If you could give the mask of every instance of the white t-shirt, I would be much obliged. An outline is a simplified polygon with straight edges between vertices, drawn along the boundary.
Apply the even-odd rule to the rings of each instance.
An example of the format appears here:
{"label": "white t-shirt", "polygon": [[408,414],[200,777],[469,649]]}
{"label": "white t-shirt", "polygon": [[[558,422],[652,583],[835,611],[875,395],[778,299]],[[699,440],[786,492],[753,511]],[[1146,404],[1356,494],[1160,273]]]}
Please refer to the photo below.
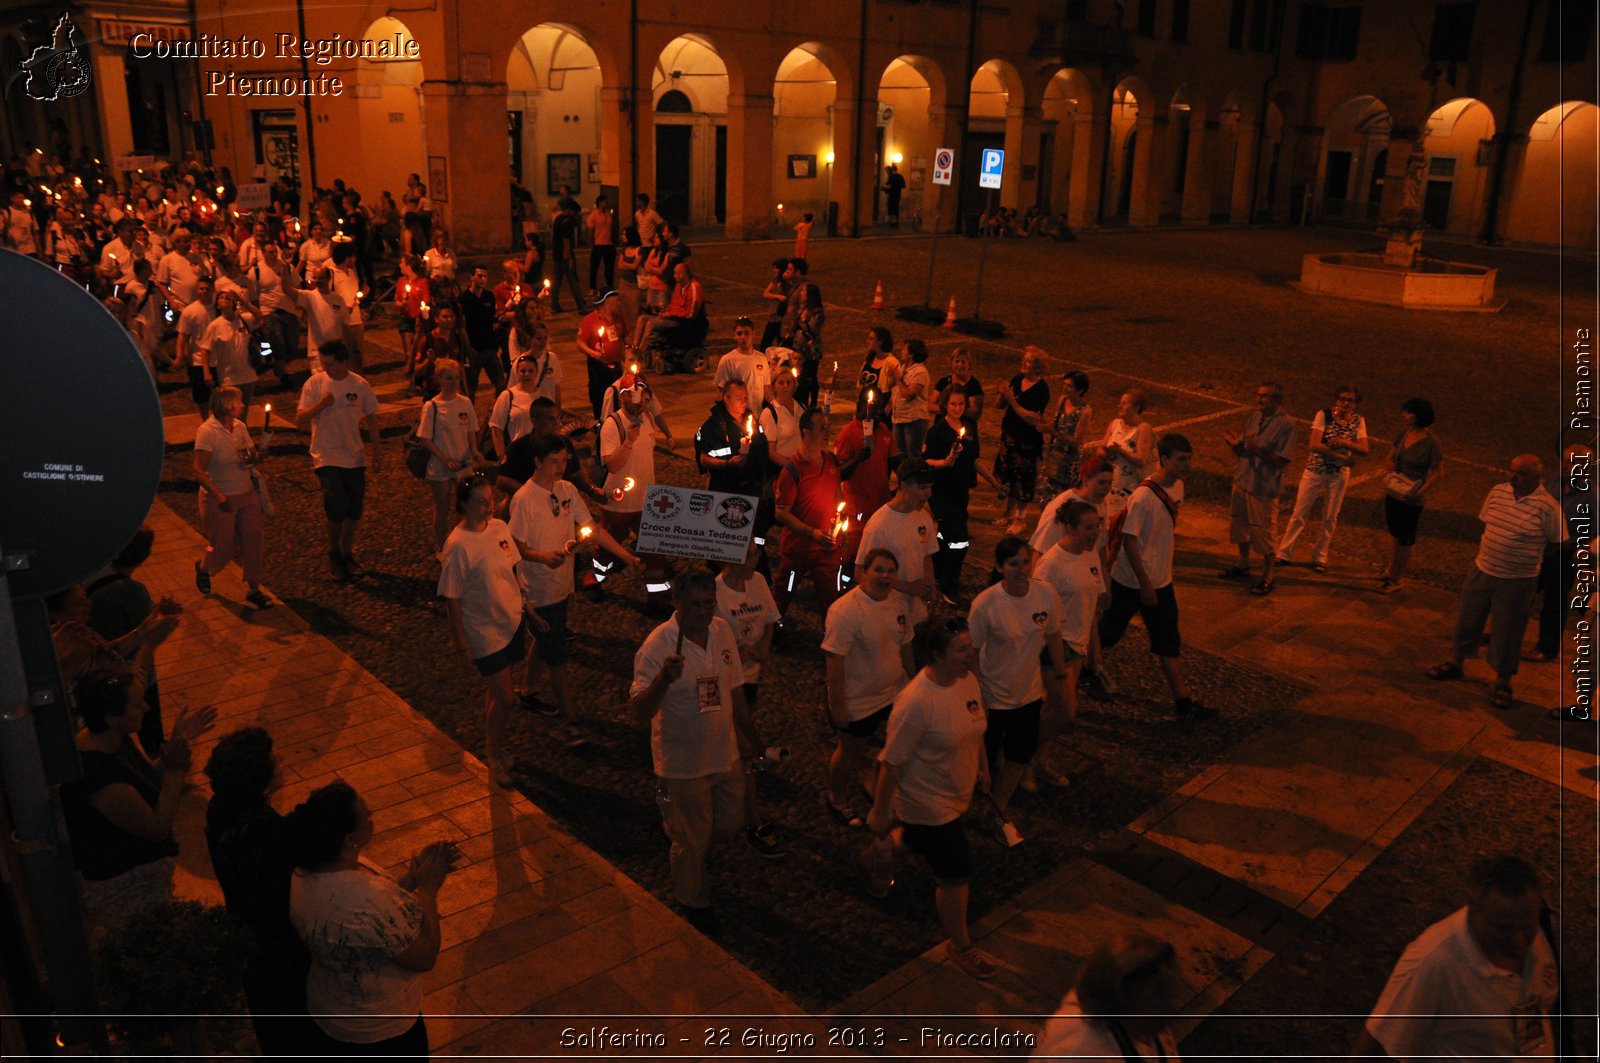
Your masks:
{"label": "white t-shirt", "polygon": [[901,647],[910,643],[915,635],[901,595],[891,591],[882,602],[874,600],[863,587],[857,586],[839,598],[828,610],[821,647],[826,653],[841,656],[843,667],[843,706],[848,722],[863,719],[889,706],[907,681]]}
{"label": "white t-shirt", "polygon": [[1054,589],[1037,579],[1030,579],[1027,592],[1019,598],[1007,593],[1003,583],[992,584],[975,598],[969,612],[968,623],[972,642],[979,655],[979,674],[985,702],[991,711],[1019,708],[1045,696],[1040,659],[1050,639],[1060,637],[1062,605]]}
{"label": "white t-shirt", "polygon": [[[608,471],[602,490],[605,496],[604,509],[618,513],[636,513],[642,511],[646,489],[655,480],[654,449],[655,432],[653,422],[647,416],[639,422],[637,436],[622,467],[615,471]],[[608,416],[602,426],[600,434],[600,447],[602,458],[609,458],[622,448],[623,430],[620,422],[626,418],[626,413],[616,416]],[[632,478],[634,485],[630,491],[626,491],[620,501],[616,501],[612,491],[622,488],[628,478]]]}
{"label": "white t-shirt", "polygon": [[[1113,475],[1112,494],[1125,495],[1133,490],[1145,476],[1145,465],[1119,455],[1112,459]],[[1128,426],[1121,418],[1115,418],[1108,425],[1104,439],[1105,444],[1114,442],[1131,449],[1140,432],[1143,422],[1139,425]]]}
{"label": "white t-shirt", "polygon": [[459,394],[452,399],[438,397],[423,405],[417,432],[419,438],[433,441],[436,448],[453,459],[467,463],[454,474],[437,456],[430,456],[426,474],[428,480],[447,480],[471,474],[472,444],[479,432],[475,409],[471,400]]}
{"label": "white t-shirt", "polygon": [[[250,266],[246,271],[245,275],[254,285],[256,292],[256,302],[263,312],[270,313],[276,310],[290,310],[294,303],[286,291],[280,274],[267,264],[264,259]],[[287,264],[280,260],[280,264],[288,268]]]}
{"label": "white t-shirt", "polygon": [[679,653],[684,659],[683,675],[666,689],[660,709],[651,722],[651,747],[655,774],[662,779],[693,779],[736,770],[740,759],[733,715],[733,692],[746,681],[732,628],[720,617],[712,617],[704,649],[688,639],[680,639],[677,615],[653,630],[636,653],[630,695],[636,698],[648,688],[660,672],[667,657]]}
{"label": "white t-shirt", "polygon": [[242,419],[235,418],[230,432],[213,416],[208,418],[196,429],[195,450],[209,452],[206,471],[212,481],[220,491],[229,496],[246,493],[253,489],[248,467],[243,464],[243,458],[252,444],[248,430]]}
{"label": "white t-shirt", "polygon": [[[748,578],[742,591],[736,591],[726,583],[727,570],[718,575],[716,615],[726,621],[734,632],[736,640],[741,646],[758,642],[767,626],[779,622],[781,616],[767,581],[760,573],[754,573]],[[744,683],[751,684],[759,682],[762,663],[744,660],[741,653],[741,663],[744,670]]]}
{"label": "white t-shirt", "polygon": [[[922,579],[926,573],[927,558],[937,553],[936,523],[926,506],[905,513],[896,510],[892,503],[880,507],[865,524],[855,563],[861,566],[867,553],[876,548],[888,548],[895,556],[899,567],[897,579],[908,582]],[[914,627],[926,619],[928,612],[925,600],[904,592],[900,597],[905,605],[909,625]]]}
{"label": "white t-shirt", "polygon": [[745,355],[735,348],[722,356],[718,363],[713,383],[719,392],[731,380],[737,379],[746,383],[749,409],[758,410],[769,394],[771,372],[768,359],[764,351],[755,351]]}
{"label": "white t-shirt", "polygon": [[333,250],[331,241],[327,239],[319,240],[312,238],[307,238],[300,246],[298,257],[299,266],[302,271],[308,273],[331,262]]}
{"label": "white t-shirt", "polygon": [[443,548],[442,568],[437,590],[438,596],[459,601],[468,650],[474,660],[487,657],[507,647],[523,621],[523,596],[515,568],[521,559],[507,523],[491,518],[482,532],[470,532],[463,521],[452,531]]}
{"label": "white t-shirt", "polygon": [[369,1044],[404,1034],[416,1021],[422,1003],[424,974],[403,968],[391,959],[411,945],[424,928],[424,912],[412,894],[364,858],[360,869],[314,873],[297,870],[291,878],[290,915],[295,929],[308,948],[312,962],[306,983],[308,1009],[323,1030],[340,1041]]}
{"label": "white t-shirt", "polygon": [[793,409],[773,401],[761,410],[760,424],[776,462],[785,463],[793,459],[800,449],[801,444],[799,419],[805,408],[796,402]]}
{"label": "white t-shirt", "polygon": [[308,359],[314,372],[323,371],[320,356],[322,346],[344,339],[345,312],[336,294],[327,295],[316,289],[300,289],[295,292],[296,302],[305,310],[308,336]]}
{"label": "white t-shirt", "polygon": [[[1135,489],[1129,500],[1128,513],[1122,528],[1122,534],[1136,537],[1139,554],[1152,587],[1158,590],[1170,584],[1173,579],[1172,570],[1175,523],[1164,502],[1148,486]],[[1130,562],[1125,545],[1119,550],[1113,571],[1113,579],[1127,587],[1138,588],[1139,582]],[[1184,493],[1183,481],[1163,490],[1180,512]]]}
{"label": "white t-shirt", "polygon": [[187,256],[174,251],[163,256],[155,270],[155,280],[159,283],[167,286],[174,297],[187,305],[193,298],[196,286],[200,276],[199,270]]}
{"label": "white t-shirt", "polygon": [[[553,349],[547,346],[534,357],[535,374],[527,384],[534,399],[541,396],[550,398],[553,403],[558,401],[558,388],[564,378],[561,362]],[[514,368],[519,357],[526,353],[521,347],[517,337],[517,331],[512,329],[508,341],[510,361]]]}
{"label": "white t-shirt", "polygon": [[[1032,1057],[1041,1059],[1078,1058],[1123,1059],[1123,1053],[1111,1031],[1087,1021],[1074,989],[1067,995],[1053,1017],[1047,1021],[1041,1032]],[[1133,1047],[1144,1060],[1165,1058],[1170,1063],[1181,1063],[1176,1043],[1170,1032],[1162,1031],[1153,1039],[1133,1038]]]}
{"label": "white t-shirt", "polygon": [[353,268],[334,267],[331,274],[331,290],[337,295],[339,304],[344,310],[346,324],[350,326],[361,326],[365,320],[360,305],[361,288],[359,276]]}
{"label": "white t-shirt", "polygon": [[[1056,519],[1057,512],[1068,500],[1088,501],[1074,488],[1058,494],[1048,502],[1040,517],[1029,543],[1037,557],[1044,555],[1063,538],[1063,529]],[[1093,551],[1103,557],[1107,540],[1108,504],[1103,500],[1095,507],[1101,518],[1101,527]]]}
{"label": "white t-shirt", "polygon": [[523,391],[520,387],[509,387],[497,397],[489,418],[490,425],[501,429],[505,436],[507,445],[532,432],[531,405],[538,394]]}
{"label": "white t-shirt", "polygon": [[1093,549],[1075,554],[1059,546],[1048,551],[1039,561],[1034,572],[1034,578],[1050,587],[1057,595],[1062,607],[1061,638],[1079,656],[1087,656],[1097,603],[1107,588],[1099,556]]}
{"label": "white t-shirt", "polygon": [[360,431],[362,418],[378,414],[379,404],[368,382],[361,375],[350,372],[341,381],[326,373],[312,374],[303,386],[297,410],[307,410],[331,395],[335,402],[319,412],[311,423],[310,451],[314,467],[363,468],[367,462]]}
{"label": "white t-shirt", "polygon": [[[903,363],[903,368],[892,395],[891,415],[895,424],[930,419],[929,396],[932,385],[931,374],[924,363]],[[899,390],[900,384],[913,385],[921,382],[923,389],[920,395],[913,399],[904,399]]]}
{"label": "white t-shirt", "polygon": [[178,334],[187,338],[190,364],[196,366],[203,366],[206,362],[206,356],[200,345],[200,341],[207,327],[217,316],[211,306],[199,301],[191,301],[180,314],[176,326]]}
{"label": "white t-shirt", "polygon": [[1486,958],[1468,928],[1467,909],[1463,907],[1428,929],[1407,947],[1394,969],[1365,1027],[1392,1058],[1420,1058],[1529,1060],[1554,1057],[1557,1047],[1547,1014],[1556,1004],[1558,979],[1554,956],[1543,933],[1536,933],[1520,974],[1501,971]]}
{"label": "white t-shirt", "polygon": [[977,678],[970,673],[947,687],[936,683],[925,668],[895,698],[880,759],[899,768],[898,788],[893,801],[893,816],[903,823],[936,826],[951,822],[967,811],[978,776],[987,722]]}
{"label": "white t-shirt", "polygon": [[212,367],[218,386],[238,386],[256,381],[257,375],[249,363],[248,350],[250,339],[248,331],[241,320],[230,321],[223,317],[217,317],[208,324],[199,341],[200,348],[206,352],[206,360]]}
{"label": "white t-shirt", "polygon": [[[537,551],[562,552],[567,543],[580,539],[579,528],[593,523],[593,519],[577,489],[568,481],[558,480],[552,489],[546,489],[530,478],[511,499],[509,514],[509,526],[517,542]],[[574,558],[570,554],[554,569],[541,563],[523,560],[520,569],[530,602],[539,607],[553,605],[566,600],[574,593]]]}

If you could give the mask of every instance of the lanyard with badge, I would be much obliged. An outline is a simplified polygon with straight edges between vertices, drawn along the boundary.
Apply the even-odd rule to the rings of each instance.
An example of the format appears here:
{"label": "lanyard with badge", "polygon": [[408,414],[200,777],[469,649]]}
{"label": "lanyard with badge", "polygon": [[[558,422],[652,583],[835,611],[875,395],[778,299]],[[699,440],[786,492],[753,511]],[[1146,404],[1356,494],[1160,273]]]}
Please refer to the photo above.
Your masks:
{"label": "lanyard with badge", "polygon": [[[722,709],[720,676],[715,673],[698,677],[696,681],[697,705],[701,714],[719,711]],[[684,638],[681,623],[678,634],[676,654],[681,657]],[[709,632],[707,638],[706,657],[708,661],[712,660],[709,651]]]}

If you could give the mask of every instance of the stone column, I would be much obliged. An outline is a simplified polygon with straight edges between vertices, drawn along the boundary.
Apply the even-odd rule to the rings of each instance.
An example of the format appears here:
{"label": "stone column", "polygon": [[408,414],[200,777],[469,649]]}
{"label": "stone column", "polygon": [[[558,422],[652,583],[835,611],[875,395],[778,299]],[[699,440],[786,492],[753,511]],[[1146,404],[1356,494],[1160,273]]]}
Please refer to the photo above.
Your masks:
{"label": "stone column", "polygon": [[[94,90],[100,101],[99,108],[104,158],[107,163],[118,156],[132,154],[134,150],[129,102],[127,97],[124,49],[91,42],[89,48]],[[252,145],[249,154],[241,153],[240,157],[254,158]],[[21,93],[21,85],[14,85],[13,91]],[[234,101],[223,99],[218,101],[228,105]],[[17,144],[16,150],[20,155],[23,146]],[[48,146],[48,139],[41,141],[41,146]]]}
{"label": "stone column", "polygon": [[1078,110],[1073,117],[1072,155],[1067,210],[1070,222],[1074,230],[1098,228],[1101,202],[1102,178],[1109,134],[1109,108],[1101,107],[1090,110]]}
{"label": "stone column", "polygon": [[1220,125],[1216,120],[1195,121],[1191,116],[1187,157],[1183,162],[1186,168],[1186,176],[1180,210],[1180,219],[1183,225],[1206,225],[1210,223],[1213,175],[1212,144]]}
{"label": "stone column", "polygon": [[601,127],[600,155],[602,184],[617,187],[619,203],[614,204],[623,229],[632,224],[632,198],[636,190],[632,186],[629,169],[625,164],[629,149],[632,117],[629,90],[616,87],[601,87],[599,117]]}
{"label": "stone column", "polygon": [[1241,122],[1237,127],[1236,140],[1237,144],[1229,216],[1230,224],[1249,224],[1251,220],[1251,198],[1255,174],[1261,167],[1261,161],[1256,157],[1257,147],[1256,130],[1254,126]]}
{"label": "stone column", "polygon": [[[831,109],[832,142],[835,160],[831,168],[828,193],[830,201],[838,204],[837,233],[842,236],[855,235],[859,221],[870,217],[870,199],[863,208],[862,187],[866,182],[855,171],[857,139],[864,135],[860,100],[836,97]],[[870,157],[864,154],[863,158],[870,162]],[[815,230],[819,236],[824,228]],[[825,225],[826,218],[818,219]]]}
{"label": "stone column", "polygon": [[443,155],[446,160],[448,183],[446,204],[453,244],[458,254],[497,251],[505,247],[509,206],[507,176],[503,165],[485,165],[483,145],[499,145],[503,154],[506,134],[506,84],[493,82],[427,81],[422,85],[427,123],[426,155]]}
{"label": "stone column", "polygon": [[1153,227],[1159,222],[1162,186],[1159,178],[1168,125],[1166,117],[1153,117],[1147,121],[1141,119],[1135,124],[1138,132],[1133,163],[1133,173],[1127,221],[1130,227]]}
{"label": "stone column", "polygon": [[[1043,130],[1042,112],[1038,107],[1007,106],[1005,143],[1006,159],[999,202],[1002,206],[1015,210],[1022,210],[1038,200],[1037,172],[1039,161],[1040,138]],[[1025,177],[1025,173],[1032,173],[1032,177]]]}
{"label": "stone column", "polygon": [[[938,197],[938,232],[945,233],[958,231],[960,189],[967,177],[962,168],[971,163],[960,157],[963,130],[967,119],[967,107],[951,105],[941,108],[930,108],[928,129],[930,154],[941,146],[947,146],[957,153],[956,166],[951,187],[933,186],[929,180],[927,195]],[[931,227],[932,203],[924,205],[924,227]]]}
{"label": "stone column", "polygon": [[772,195],[772,121],[774,100],[771,95],[747,94],[728,98],[727,128],[728,132],[726,210],[725,230],[728,236],[735,239],[759,239],[771,235],[774,206]]}

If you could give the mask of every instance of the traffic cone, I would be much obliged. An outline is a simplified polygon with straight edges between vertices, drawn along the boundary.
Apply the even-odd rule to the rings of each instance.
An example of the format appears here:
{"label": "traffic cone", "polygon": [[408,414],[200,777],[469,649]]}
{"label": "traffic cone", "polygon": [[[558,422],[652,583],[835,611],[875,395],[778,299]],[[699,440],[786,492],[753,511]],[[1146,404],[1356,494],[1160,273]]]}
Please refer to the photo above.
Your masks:
{"label": "traffic cone", "polygon": [[947,329],[954,329],[956,324],[956,300],[953,293],[948,304],[946,317],[941,327]]}
{"label": "traffic cone", "polygon": [[879,279],[876,284],[873,300],[870,309],[877,310],[881,310],[886,308],[884,289],[881,279]]}

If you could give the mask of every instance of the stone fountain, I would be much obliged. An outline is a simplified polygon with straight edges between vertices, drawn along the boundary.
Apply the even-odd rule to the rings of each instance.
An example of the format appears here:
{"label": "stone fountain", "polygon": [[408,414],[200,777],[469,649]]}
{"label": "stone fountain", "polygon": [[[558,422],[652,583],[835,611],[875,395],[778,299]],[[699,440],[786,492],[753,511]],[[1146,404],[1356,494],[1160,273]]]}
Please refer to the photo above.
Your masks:
{"label": "stone fountain", "polygon": [[1416,143],[1408,159],[1397,213],[1376,231],[1387,239],[1384,250],[1305,255],[1297,288],[1311,294],[1393,305],[1414,309],[1491,312],[1500,310],[1506,302],[1495,298],[1496,269],[1475,264],[1431,258],[1422,253],[1422,234],[1427,227],[1420,212],[1425,174],[1425,157],[1421,143]]}

